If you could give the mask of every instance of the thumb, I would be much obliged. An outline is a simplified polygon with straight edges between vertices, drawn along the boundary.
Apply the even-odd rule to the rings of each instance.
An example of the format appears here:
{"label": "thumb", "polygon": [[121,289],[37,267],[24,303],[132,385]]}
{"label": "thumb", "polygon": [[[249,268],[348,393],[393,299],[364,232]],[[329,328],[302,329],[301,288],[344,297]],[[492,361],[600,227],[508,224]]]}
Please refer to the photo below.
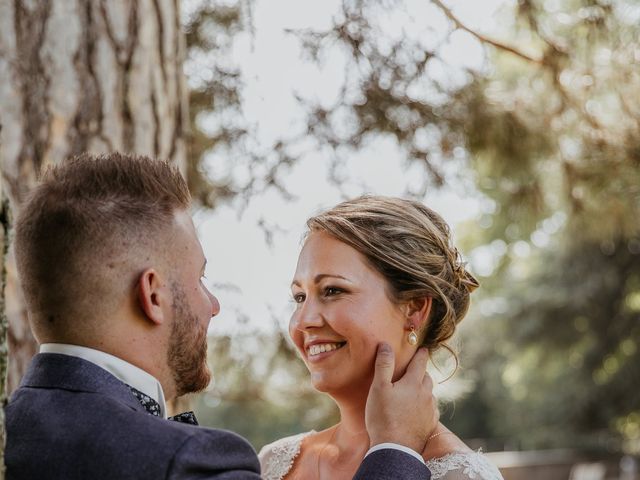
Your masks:
{"label": "thumb", "polygon": [[376,357],[373,384],[378,385],[390,384],[392,381],[395,361],[394,357],[394,353],[390,345],[384,342],[379,344]]}

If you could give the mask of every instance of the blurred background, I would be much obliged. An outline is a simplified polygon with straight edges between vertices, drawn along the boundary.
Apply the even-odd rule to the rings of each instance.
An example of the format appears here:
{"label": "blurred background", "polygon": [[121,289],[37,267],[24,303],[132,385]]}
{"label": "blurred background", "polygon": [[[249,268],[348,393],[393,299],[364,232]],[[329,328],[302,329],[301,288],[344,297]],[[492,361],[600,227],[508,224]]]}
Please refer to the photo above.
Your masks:
{"label": "blurred background", "polygon": [[[442,404],[442,421],[473,447],[488,451],[507,479],[639,479],[640,417],[640,4],[634,0],[355,0],[311,2],[288,0],[189,0],[155,3],[155,12],[145,13],[146,2],[72,2],[76,7],[12,6],[0,1],[0,23],[15,19],[13,44],[6,29],[0,44],[0,135],[8,210],[15,209],[42,165],[79,150],[127,149],[174,160],[182,166],[196,202],[195,219],[208,260],[207,278],[223,309],[210,327],[210,361],[215,380],[207,391],[190,399],[202,424],[234,430],[248,438],[256,448],[283,436],[331,425],[339,417],[331,399],[312,390],[305,369],[287,338],[286,328],[292,310],[289,287],[307,217],[342,200],[367,192],[419,199],[443,215],[453,229],[455,242],[481,285],[452,345],[460,357],[460,369],[446,381],[455,366],[449,354],[436,356],[432,370]],[[127,141],[127,117],[112,141],[107,125],[109,96],[102,94],[98,128],[85,112],[64,123],[64,101],[52,108],[46,122],[22,130],[22,138],[35,138],[32,148],[12,146],[12,112],[22,110],[21,120],[40,117],[36,106],[14,100],[7,52],[14,52],[23,91],[50,92],[64,68],[52,68],[47,81],[38,82],[56,52],[69,49],[69,40],[47,43],[47,29],[32,19],[64,13],[64,7],[82,11],[77,43],[89,42],[87,62],[101,55],[100,35],[107,37],[128,105],[136,135]],[[15,387],[22,362],[33,354],[33,348],[8,261],[7,310],[15,372],[10,370],[9,390]],[[149,42],[163,73],[145,73],[154,107],[148,118],[137,114],[137,99],[147,98],[144,88],[127,95],[127,88],[135,84],[137,49],[156,33],[160,43]],[[171,75],[174,67],[187,75],[176,102],[163,110],[154,89]],[[159,133],[146,149],[144,122],[168,123],[172,108],[183,113],[172,120],[174,145],[165,147]],[[87,69],[95,84],[77,104],[89,102],[109,75],[97,67]],[[172,29],[186,33],[175,45],[161,38]],[[76,132],[61,143],[51,142],[62,126]],[[28,67],[34,51],[42,63]],[[36,127],[49,124],[46,139]]]}

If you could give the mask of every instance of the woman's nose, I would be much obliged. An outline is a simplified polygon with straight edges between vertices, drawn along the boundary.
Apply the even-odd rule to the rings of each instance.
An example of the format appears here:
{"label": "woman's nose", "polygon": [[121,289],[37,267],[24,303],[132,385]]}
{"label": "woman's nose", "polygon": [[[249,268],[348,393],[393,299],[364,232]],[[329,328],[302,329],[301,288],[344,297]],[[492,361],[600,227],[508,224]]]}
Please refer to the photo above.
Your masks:
{"label": "woman's nose", "polygon": [[319,305],[311,299],[306,299],[298,308],[297,312],[295,312],[293,316],[294,320],[297,324],[297,328],[303,330],[313,328],[321,327],[325,322],[322,311]]}

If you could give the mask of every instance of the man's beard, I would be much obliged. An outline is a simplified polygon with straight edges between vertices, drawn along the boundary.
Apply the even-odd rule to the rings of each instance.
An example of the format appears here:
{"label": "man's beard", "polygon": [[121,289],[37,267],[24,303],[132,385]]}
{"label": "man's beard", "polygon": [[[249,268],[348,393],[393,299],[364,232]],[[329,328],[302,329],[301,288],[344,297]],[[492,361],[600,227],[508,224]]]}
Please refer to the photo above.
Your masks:
{"label": "man's beard", "polygon": [[176,396],[200,391],[207,387],[212,377],[207,365],[207,331],[201,327],[201,323],[192,311],[187,303],[185,294],[182,288],[174,283],[171,288],[173,296],[173,310],[174,316],[168,354],[168,364],[172,372],[176,389]]}

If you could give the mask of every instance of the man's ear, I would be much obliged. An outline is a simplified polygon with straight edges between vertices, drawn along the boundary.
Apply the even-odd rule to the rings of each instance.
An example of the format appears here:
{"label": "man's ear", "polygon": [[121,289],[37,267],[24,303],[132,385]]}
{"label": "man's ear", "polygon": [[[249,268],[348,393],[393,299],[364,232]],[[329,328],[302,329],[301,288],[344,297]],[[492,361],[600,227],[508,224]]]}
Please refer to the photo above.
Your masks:
{"label": "man's ear", "polygon": [[432,306],[432,297],[426,296],[409,301],[406,307],[405,313],[407,320],[407,329],[412,325],[417,331],[421,331],[427,324]]}
{"label": "man's ear", "polygon": [[143,271],[140,276],[138,282],[138,300],[142,311],[151,322],[158,325],[163,323],[166,319],[165,307],[172,301],[168,296],[168,292],[167,288],[163,283],[159,273],[154,268],[150,268]]}

